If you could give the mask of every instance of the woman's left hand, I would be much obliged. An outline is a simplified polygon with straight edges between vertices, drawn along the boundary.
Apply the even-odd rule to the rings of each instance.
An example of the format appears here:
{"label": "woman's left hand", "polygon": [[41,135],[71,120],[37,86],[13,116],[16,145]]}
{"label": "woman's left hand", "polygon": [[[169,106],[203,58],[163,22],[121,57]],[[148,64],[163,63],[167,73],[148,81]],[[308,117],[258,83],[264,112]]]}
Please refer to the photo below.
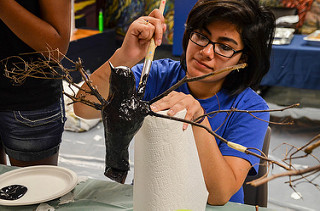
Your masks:
{"label": "woman's left hand", "polygon": [[[166,113],[170,116],[173,116],[178,112],[184,109],[188,110],[185,116],[185,120],[193,121],[194,120],[205,113],[202,107],[199,102],[193,96],[189,94],[185,94],[181,92],[172,91],[170,94],[164,97],[158,101],[152,104],[151,107],[152,111],[156,112],[159,111],[169,109],[168,113]],[[183,126],[183,130],[187,129],[188,124],[184,122]]]}

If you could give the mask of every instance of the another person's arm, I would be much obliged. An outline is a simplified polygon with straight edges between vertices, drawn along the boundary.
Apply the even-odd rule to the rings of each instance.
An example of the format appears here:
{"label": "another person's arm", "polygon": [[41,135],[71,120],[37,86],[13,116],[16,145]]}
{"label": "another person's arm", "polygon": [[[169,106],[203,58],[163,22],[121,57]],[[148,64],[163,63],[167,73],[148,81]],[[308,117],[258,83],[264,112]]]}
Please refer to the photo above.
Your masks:
{"label": "another person's arm", "polygon": [[31,13],[14,0],[0,0],[0,18],[10,29],[14,33],[23,41],[37,52],[59,49],[60,53],[66,54],[70,40],[71,22],[70,24],[71,16],[71,4],[70,0],[39,0],[40,8],[40,18]]}

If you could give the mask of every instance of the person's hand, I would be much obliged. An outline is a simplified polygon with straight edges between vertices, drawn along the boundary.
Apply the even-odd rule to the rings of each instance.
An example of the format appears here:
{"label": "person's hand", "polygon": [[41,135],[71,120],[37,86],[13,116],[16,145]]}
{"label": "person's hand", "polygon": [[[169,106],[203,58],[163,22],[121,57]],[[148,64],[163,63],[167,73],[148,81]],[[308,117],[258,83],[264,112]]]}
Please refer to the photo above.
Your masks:
{"label": "person's hand", "polygon": [[[168,95],[156,102],[151,105],[151,109],[155,112],[163,110],[169,109],[168,113],[166,113],[170,116],[173,116],[178,112],[184,109],[188,110],[185,116],[185,120],[193,121],[194,120],[205,113],[202,107],[199,102],[192,95],[174,91]],[[187,129],[188,124],[184,122],[183,126],[183,130]]]}
{"label": "person's hand", "polygon": [[164,22],[164,18],[159,9],[155,9],[147,16],[143,16],[134,21],[130,26],[127,32],[122,45],[118,52],[118,55],[124,57],[127,61],[131,61],[131,65],[127,65],[129,66],[134,65],[140,61],[145,57],[150,42],[153,37],[155,42],[157,46],[161,45],[162,39],[163,34],[166,29],[166,26]]}

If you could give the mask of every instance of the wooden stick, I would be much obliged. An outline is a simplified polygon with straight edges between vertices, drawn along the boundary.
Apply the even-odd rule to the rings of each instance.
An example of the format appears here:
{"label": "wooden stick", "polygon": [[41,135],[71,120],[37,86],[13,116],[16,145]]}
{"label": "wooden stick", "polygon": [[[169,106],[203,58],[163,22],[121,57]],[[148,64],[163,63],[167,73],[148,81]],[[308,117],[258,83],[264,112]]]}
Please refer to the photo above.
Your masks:
{"label": "wooden stick", "polygon": [[[154,57],[154,54],[156,46],[155,43],[154,38],[152,38],[148,49],[147,54],[145,58],[145,60],[149,60],[152,61]],[[159,9],[163,15],[163,13],[165,8],[166,0],[161,0],[160,4]]]}
{"label": "wooden stick", "polygon": [[[155,49],[157,47],[155,43],[154,38],[152,38],[149,45],[145,59],[142,71],[138,88],[138,92],[137,94],[141,99],[143,96],[145,91],[145,87],[147,82],[147,79],[149,74],[152,61],[153,61]],[[160,4],[159,9],[163,15],[163,13],[165,8],[166,0],[161,0]]]}

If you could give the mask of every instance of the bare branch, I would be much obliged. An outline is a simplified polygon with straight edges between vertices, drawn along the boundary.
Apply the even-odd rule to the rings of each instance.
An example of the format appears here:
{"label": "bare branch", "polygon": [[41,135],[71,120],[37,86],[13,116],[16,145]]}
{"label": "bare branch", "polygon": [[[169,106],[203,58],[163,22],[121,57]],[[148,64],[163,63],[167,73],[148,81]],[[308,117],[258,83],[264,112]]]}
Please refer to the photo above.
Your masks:
{"label": "bare branch", "polygon": [[[19,57],[10,57],[0,61],[4,64],[6,77],[10,78],[15,85],[21,85],[29,77],[43,79],[62,79],[68,82],[69,86],[73,94],[63,93],[72,100],[72,103],[82,103],[101,111],[104,106],[109,103],[99,92],[90,79],[89,75],[84,69],[80,58],[75,62],[62,55],[58,50],[41,52],[49,56],[33,62],[28,62]],[[294,183],[304,181],[312,184],[319,188],[319,185],[313,183],[313,180],[307,179],[311,176],[314,175],[320,171],[320,165],[316,165],[305,169],[295,169],[294,165],[291,161],[299,159],[303,159],[310,156],[320,163],[320,160],[312,154],[313,150],[320,146],[320,134],[315,137],[302,147],[298,147],[287,144],[291,148],[286,150],[282,163],[271,159],[259,150],[254,148],[248,148],[229,141],[220,136],[214,131],[196,122],[199,119],[205,116],[210,118],[219,113],[225,112],[229,115],[233,112],[237,112],[246,113],[262,121],[264,121],[253,114],[263,112],[279,112],[299,106],[299,104],[294,104],[284,108],[268,110],[241,110],[234,108],[223,110],[219,109],[199,117],[192,121],[159,114],[151,111],[147,114],[159,117],[187,123],[204,129],[212,135],[228,145],[230,147],[234,149],[250,155],[255,156],[265,161],[268,168],[267,173],[259,179],[249,182],[250,185],[257,186],[280,177],[289,177],[289,186],[294,189]],[[178,87],[185,83],[195,81],[214,76],[221,73],[229,71],[238,70],[245,68],[247,64],[241,64],[229,67],[198,77],[189,78],[185,77],[163,93],[150,101],[149,105],[167,95]],[[73,70],[79,72],[84,82],[90,89],[83,89],[79,84],[74,83],[70,74]],[[50,56],[53,52],[61,57],[63,57],[74,65],[74,69],[65,69],[56,56]],[[276,165],[285,170],[285,172],[269,176],[270,171],[272,165]],[[100,103],[93,102],[86,99],[87,95],[94,95]],[[285,125],[286,124],[292,124],[292,122],[269,122],[268,123]],[[86,94],[78,96],[74,88],[81,90]],[[11,61],[11,67],[7,66]],[[297,177],[292,179],[293,175]],[[298,154],[300,152],[305,154]]]}
{"label": "bare branch", "polygon": [[303,175],[303,174],[311,172],[316,172],[320,171],[320,165],[316,165],[318,166],[314,166],[301,170],[289,170],[282,173],[281,173],[264,178],[259,179],[255,180],[252,181],[248,183],[254,186],[258,186],[262,184],[270,181],[277,178],[287,176]]}

